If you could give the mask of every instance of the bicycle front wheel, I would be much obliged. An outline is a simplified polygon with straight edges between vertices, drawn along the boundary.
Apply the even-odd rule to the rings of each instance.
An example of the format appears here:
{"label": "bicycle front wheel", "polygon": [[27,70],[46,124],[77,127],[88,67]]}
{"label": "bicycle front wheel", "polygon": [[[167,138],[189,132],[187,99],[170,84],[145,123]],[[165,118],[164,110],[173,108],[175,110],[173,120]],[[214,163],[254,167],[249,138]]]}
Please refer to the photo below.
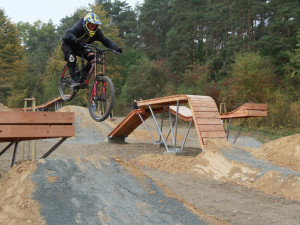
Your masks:
{"label": "bicycle front wheel", "polygon": [[109,115],[111,115],[114,103],[115,97],[115,91],[113,83],[110,78],[105,76],[101,76],[94,84],[90,92],[89,103],[89,111],[91,116],[95,121],[99,122],[103,121],[109,117]]}
{"label": "bicycle front wheel", "polygon": [[75,90],[70,87],[71,83],[71,77],[68,70],[68,65],[65,65],[60,76],[59,81],[59,92],[61,97],[64,102],[72,100],[75,96],[78,90]]}

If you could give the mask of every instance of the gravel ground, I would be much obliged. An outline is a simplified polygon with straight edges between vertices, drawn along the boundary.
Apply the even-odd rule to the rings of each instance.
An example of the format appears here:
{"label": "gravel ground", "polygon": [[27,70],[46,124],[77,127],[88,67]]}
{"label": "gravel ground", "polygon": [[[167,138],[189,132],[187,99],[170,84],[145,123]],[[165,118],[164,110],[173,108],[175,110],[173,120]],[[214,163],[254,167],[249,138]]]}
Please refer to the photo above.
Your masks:
{"label": "gravel ground", "polygon": [[[129,213],[138,212],[139,219],[143,218],[150,219],[139,223],[146,224],[164,224],[160,217],[153,221],[148,214],[144,215],[136,206],[130,204],[128,199],[132,198],[136,200],[141,199],[155,214],[161,204],[160,199],[167,204],[175,204],[173,198],[168,199],[159,187],[164,186],[199,210],[220,220],[232,224],[290,224],[300,224],[300,202],[265,194],[256,190],[246,188],[238,185],[211,180],[200,179],[190,174],[171,174],[156,169],[140,166],[138,168],[150,178],[142,178],[158,195],[158,199],[146,200],[153,198],[147,189],[141,190],[141,182],[117,164],[111,157],[116,157],[128,162],[143,154],[153,153],[164,155],[165,149],[153,144],[151,139],[141,140],[127,139],[128,143],[123,145],[115,144],[108,144],[106,137],[89,135],[89,139],[72,138],[64,143],[54,152],[49,156],[49,160],[45,161],[35,173],[34,178],[39,186],[35,198],[47,205],[48,210],[42,209],[43,216],[49,217],[50,224],[94,224],[95,218],[86,219],[83,208],[92,208],[93,212],[104,210],[105,214],[99,214],[100,221],[104,224],[110,224],[108,221],[113,221],[111,224],[119,224],[122,214],[117,215],[112,211],[117,209],[116,213],[128,209]],[[260,147],[261,143],[251,137],[242,135],[236,142],[236,147],[227,153],[226,158],[232,159],[255,166],[264,166],[268,163],[255,159],[247,152],[238,147]],[[96,173],[94,164],[88,164],[85,171],[80,171],[78,162],[73,161],[73,157],[91,157],[89,156],[108,157],[109,167],[104,168],[103,161],[96,162],[109,173],[105,175]],[[55,212],[56,203],[50,203],[52,198],[61,199],[71,199],[68,206],[57,202],[59,210],[66,210],[69,206],[74,212],[70,223],[64,223],[65,219],[62,215],[58,219]],[[191,129],[185,150],[189,156],[195,156],[201,152],[196,131]],[[37,157],[42,156],[57,140],[37,141]],[[13,148],[0,157],[0,170],[5,171],[9,170]],[[197,224],[202,223],[192,219],[191,223],[187,223],[179,218],[169,218],[168,212],[162,211],[166,215],[167,223]],[[45,175],[54,177],[59,174],[63,182],[48,182]],[[182,210],[194,216],[191,212],[178,204],[172,212],[176,214]],[[186,130],[186,125],[180,125],[178,133],[184,137]],[[125,205],[115,205],[106,201],[107,197]],[[279,168],[281,173],[300,175],[283,168]],[[25,158],[30,157],[30,151],[26,142]],[[147,122],[151,130],[155,130],[150,118]],[[91,191],[96,192],[88,197],[84,195]],[[8,143],[0,143],[2,150]],[[20,160],[21,150],[20,149],[16,160]],[[66,160],[70,164],[66,172]],[[65,190],[67,194],[61,194],[60,189]],[[60,167],[54,166],[58,159]],[[84,178],[88,178],[83,182],[77,182]],[[86,134],[84,130],[80,130],[81,134]],[[160,186],[154,185],[158,182],[162,184]],[[138,130],[145,129],[141,125]],[[105,190],[105,196],[100,190]],[[266,169],[275,169],[267,166]],[[118,186],[119,179],[122,185]],[[136,223],[129,218],[132,224]],[[233,135],[230,139],[232,144]],[[74,197],[75,192],[79,193]]]}
{"label": "gravel ground", "polygon": [[[70,158],[61,158],[57,159],[48,159],[38,165],[38,169],[32,174],[32,178],[37,187],[33,198],[40,203],[42,213],[48,225],[91,224],[207,224],[185,207],[178,200],[166,196],[164,190],[155,184],[152,180],[145,176],[139,179],[131,174],[121,166],[112,158],[90,161],[82,158],[76,162]],[[54,182],[49,182],[49,177],[56,178]]]}

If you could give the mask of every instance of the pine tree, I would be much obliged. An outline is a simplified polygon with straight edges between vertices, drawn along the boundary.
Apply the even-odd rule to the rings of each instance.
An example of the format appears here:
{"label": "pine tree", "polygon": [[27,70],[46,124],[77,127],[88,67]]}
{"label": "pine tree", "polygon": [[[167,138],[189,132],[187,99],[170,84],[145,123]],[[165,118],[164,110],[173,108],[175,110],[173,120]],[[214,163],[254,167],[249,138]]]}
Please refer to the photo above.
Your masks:
{"label": "pine tree", "polygon": [[[24,49],[21,45],[16,28],[10,21],[5,14],[3,10],[0,9],[0,40],[1,38],[0,45],[0,102],[7,104],[7,98],[11,95],[12,91],[12,84],[18,83],[17,87],[20,87],[22,84],[22,78],[27,69],[27,65],[25,60],[25,56]],[[15,95],[14,98],[18,98],[20,96]],[[9,105],[13,107],[13,104]]]}

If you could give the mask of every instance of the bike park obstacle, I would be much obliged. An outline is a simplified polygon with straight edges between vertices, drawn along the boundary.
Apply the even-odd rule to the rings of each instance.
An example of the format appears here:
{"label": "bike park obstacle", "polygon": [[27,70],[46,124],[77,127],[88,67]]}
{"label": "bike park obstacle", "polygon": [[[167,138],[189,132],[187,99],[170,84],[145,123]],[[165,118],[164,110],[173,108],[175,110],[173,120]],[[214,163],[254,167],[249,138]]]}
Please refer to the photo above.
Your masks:
{"label": "bike park obstacle", "polygon": [[[177,152],[182,151],[192,123],[194,122],[200,142],[201,148],[204,149],[206,142],[208,138],[226,138],[225,132],[221,120],[215,101],[211,97],[207,96],[185,95],[174,95],[176,96],[171,96],[146,100],[138,101],[139,110],[134,110],[111,132],[108,136],[110,142],[113,142],[116,138],[119,142],[121,140],[125,142],[125,138],[132,132],[142,123],[143,123],[153,139],[154,139],[150,131],[144,121],[152,114],[160,139],[166,148],[168,152]],[[188,129],[183,142],[181,148],[176,148],[177,138],[177,132],[178,118],[181,118],[186,121],[189,121]],[[168,136],[165,139],[162,134],[163,118],[162,119],[162,123],[160,127],[154,114],[163,113],[165,112],[169,113],[170,129]],[[168,148],[166,141],[171,133],[173,140],[173,148]],[[188,104],[190,108],[179,106],[181,104]],[[175,114],[175,121],[172,120],[171,114]],[[158,143],[161,141],[155,141]]]}
{"label": "bike park obstacle", "polygon": [[[0,142],[11,142],[0,152],[0,156],[8,150],[13,144],[15,145],[12,160],[11,166],[13,166],[15,161],[17,152],[18,144],[21,141],[54,138],[61,138],[49,151],[42,156],[42,158],[46,158],[50,154],[68,138],[74,136],[75,136],[75,116],[74,112],[9,112],[0,112]],[[32,159],[35,160],[35,154],[33,151]]]}
{"label": "bike park obstacle", "polygon": [[[143,123],[146,129],[155,143],[163,144],[168,152],[181,152],[183,149],[192,123],[194,123],[200,143],[201,148],[204,149],[207,141],[210,138],[228,139],[229,129],[226,136],[222,120],[223,119],[241,118],[245,118],[262,116],[266,116],[266,104],[260,104],[248,103],[242,106],[230,113],[219,114],[217,106],[214,100],[210,96],[187,95],[174,95],[176,96],[171,96],[146,100],[138,101],[138,105],[139,109],[133,111],[119,124],[108,134],[108,141],[112,143],[125,143],[125,138],[136,129],[139,125]],[[189,123],[185,137],[180,148],[176,148],[177,140],[177,132],[178,118],[179,118]],[[162,115],[161,126],[159,126],[157,119],[155,115],[160,113],[168,113],[170,125],[170,129],[167,136],[165,138],[162,133],[163,123],[163,117]],[[159,135],[159,140],[156,141],[150,131],[145,121],[151,114],[153,118]],[[169,147],[167,144],[167,140],[171,133],[173,147]],[[180,106],[181,104],[189,105],[189,108],[185,106]],[[175,116],[175,120],[173,121],[171,114]]]}
{"label": "bike park obstacle", "polygon": [[[43,111],[47,110],[52,107],[55,107],[55,111],[63,106],[63,101],[61,97],[59,96],[57,97],[56,97],[43,104],[36,106],[35,105],[35,110],[38,111]],[[16,111],[31,111],[33,110],[32,107],[27,107],[27,106],[24,108],[14,108],[11,110]]]}
{"label": "bike park obstacle", "polygon": [[229,119],[229,122],[227,128],[227,141],[229,136],[230,130],[230,126],[232,119],[237,118],[244,118],[244,121],[238,132],[238,133],[234,139],[233,143],[235,143],[240,134],[241,131],[244,126],[249,118],[254,117],[267,117],[267,105],[265,104],[247,103],[230,112],[220,114],[221,119]]}

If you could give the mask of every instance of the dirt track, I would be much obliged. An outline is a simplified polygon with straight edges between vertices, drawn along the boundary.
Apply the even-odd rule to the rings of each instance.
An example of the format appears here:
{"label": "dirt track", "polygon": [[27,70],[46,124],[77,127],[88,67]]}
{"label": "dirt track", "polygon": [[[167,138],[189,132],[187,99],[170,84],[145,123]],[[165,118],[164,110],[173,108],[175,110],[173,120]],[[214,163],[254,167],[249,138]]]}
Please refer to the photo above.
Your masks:
{"label": "dirt track", "polygon": [[[196,148],[199,144],[195,131],[191,130],[186,149],[188,156],[180,156],[164,155],[165,149],[151,143],[151,139],[142,126],[128,138],[128,144],[118,145],[101,142],[96,143],[92,141],[81,143],[82,137],[73,138],[69,143],[65,143],[54,152],[50,158],[57,159],[64,157],[115,157],[130,165],[138,168],[149,177],[182,198],[185,204],[191,204],[202,212],[217,218],[216,222],[221,221],[232,224],[300,224],[300,205],[299,172],[297,165],[291,161],[292,165],[286,165],[282,162],[270,157],[272,143],[267,146],[262,146],[266,151],[266,155],[259,153],[259,148],[252,149],[248,147],[259,147],[259,142],[252,138],[246,137],[239,139],[239,143],[249,148],[244,149],[221,143],[211,143],[211,150],[200,154],[200,149]],[[0,157],[0,170],[8,171],[12,153],[12,149]],[[37,141],[38,157],[45,153],[55,143],[50,141]],[[114,127],[121,119],[117,117],[117,121],[109,121],[101,128],[97,125],[95,129],[99,131],[99,141],[103,139],[108,126]],[[295,155],[291,157],[296,158],[300,144],[298,140],[299,136],[294,136],[294,142],[290,139],[286,145],[289,149],[295,149]],[[179,139],[185,135],[186,127],[183,123],[179,130]],[[77,122],[80,132],[90,128],[81,125]],[[256,162],[263,162],[261,168],[255,168]],[[0,209],[6,206],[1,201]],[[3,180],[0,181],[0,188],[3,187]],[[231,158],[238,155],[242,158]],[[287,144],[292,143],[294,148]],[[6,145],[1,144],[1,149]],[[231,170],[226,171],[227,167]],[[25,155],[27,156],[27,149]]]}

